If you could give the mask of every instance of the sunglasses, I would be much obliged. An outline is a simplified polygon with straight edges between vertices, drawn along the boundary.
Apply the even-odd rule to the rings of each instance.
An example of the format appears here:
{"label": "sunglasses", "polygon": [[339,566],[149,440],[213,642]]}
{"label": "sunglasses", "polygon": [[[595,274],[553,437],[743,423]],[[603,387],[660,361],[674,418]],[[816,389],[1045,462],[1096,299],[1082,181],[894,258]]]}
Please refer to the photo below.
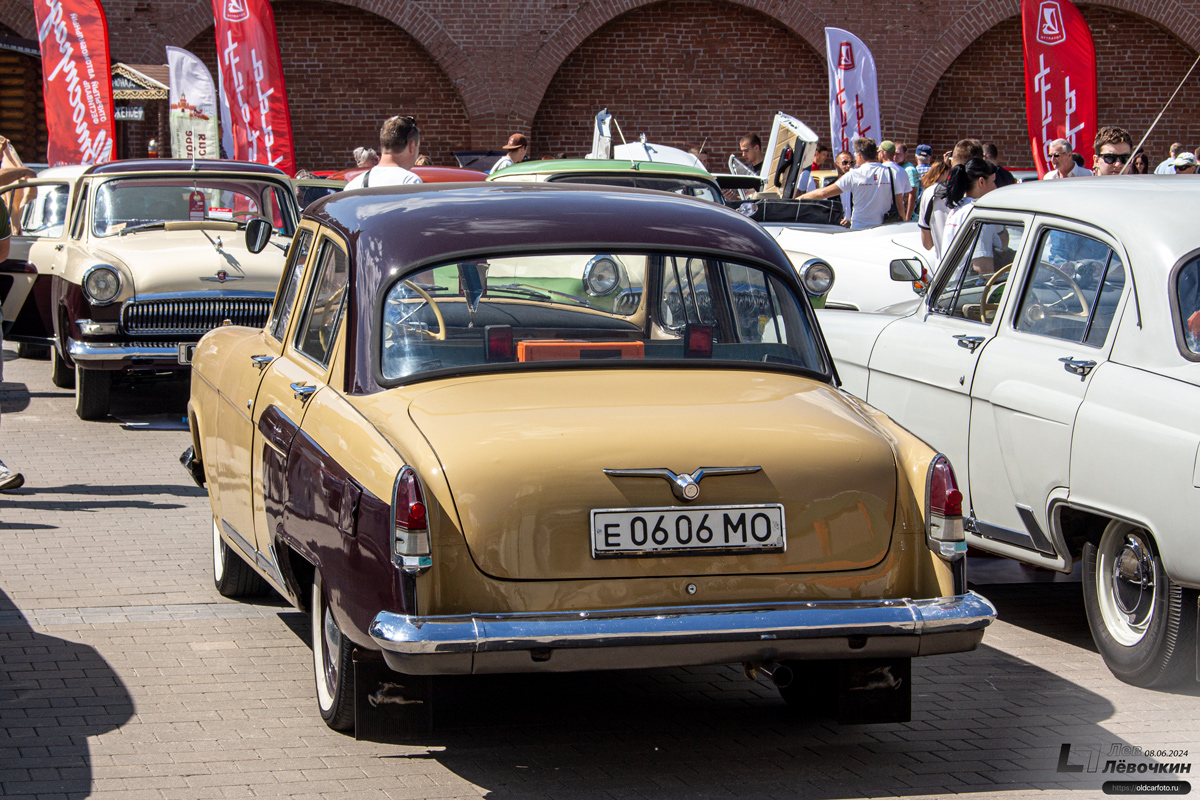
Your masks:
{"label": "sunglasses", "polygon": [[1125,164],[1133,157],[1129,154],[1099,154],[1099,157],[1107,164],[1111,165],[1117,163]]}

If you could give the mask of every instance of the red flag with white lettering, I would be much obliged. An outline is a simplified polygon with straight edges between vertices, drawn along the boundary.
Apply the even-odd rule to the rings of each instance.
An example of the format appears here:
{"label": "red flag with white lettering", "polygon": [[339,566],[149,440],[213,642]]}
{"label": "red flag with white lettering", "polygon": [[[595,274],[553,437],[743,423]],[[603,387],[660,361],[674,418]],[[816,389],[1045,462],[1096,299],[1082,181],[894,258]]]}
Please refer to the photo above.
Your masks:
{"label": "red flag with white lettering", "polygon": [[1075,6],[1068,0],[1021,0],[1025,71],[1027,122],[1035,164],[1040,176],[1056,167],[1047,160],[1047,144],[1056,139],[1066,139],[1071,143],[1073,150],[1083,156],[1085,165],[1090,169],[1093,159],[1093,144],[1097,126],[1096,71],[1093,41],[1088,26]]}
{"label": "red flag with white lettering", "polygon": [[42,60],[43,88],[48,137],[47,161],[51,166],[105,163],[113,159],[114,124],[111,69],[108,52],[108,39],[105,15],[98,0],[33,0]]}
{"label": "red flag with white lettering", "polygon": [[219,66],[221,101],[229,105],[233,151],[227,155],[235,159],[272,165],[293,176],[296,172],[290,115],[272,10],[268,0],[212,0],[215,23]]}

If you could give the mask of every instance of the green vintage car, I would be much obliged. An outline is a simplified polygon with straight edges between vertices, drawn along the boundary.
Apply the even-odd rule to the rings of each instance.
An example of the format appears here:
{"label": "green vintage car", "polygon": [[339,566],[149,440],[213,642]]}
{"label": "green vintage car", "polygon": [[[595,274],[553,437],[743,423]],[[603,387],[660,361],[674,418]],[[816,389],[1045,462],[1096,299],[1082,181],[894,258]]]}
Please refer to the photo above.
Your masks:
{"label": "green vintage car", "polygon": [[[668,192],[724,205],[723,191],[712,174],[701,168],[675,163],[619,159],[584,159],[580,158],[528,161],[502,169],[488,176],[487,180],[493,182],[545,182],[585,184],[607,187],[632,187]],[[588,298],[591,305],[618,312],[625,303],[635,303],[641,287],[629,285],[625,271],[617,258],[604,258],[586,268],[578,277],[556,276],[553,286],[546,287],[572,295]],[[834,281],[833,269],[823,262],[807,263],[796,270],[814,308],[822,307]]]}

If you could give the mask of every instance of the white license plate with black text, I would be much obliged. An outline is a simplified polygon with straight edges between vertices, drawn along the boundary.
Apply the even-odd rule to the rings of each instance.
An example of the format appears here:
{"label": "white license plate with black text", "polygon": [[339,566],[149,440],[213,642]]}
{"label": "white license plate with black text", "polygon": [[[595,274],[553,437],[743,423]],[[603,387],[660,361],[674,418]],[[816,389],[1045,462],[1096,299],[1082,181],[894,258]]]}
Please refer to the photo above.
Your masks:
{"label": "white license plate with black text", "polygon": [[591,510],[592,554],[596,558],[711,552],[783,552],[786,542],[783,506],[778,504],[764,505],[678,508],[597,509]]}

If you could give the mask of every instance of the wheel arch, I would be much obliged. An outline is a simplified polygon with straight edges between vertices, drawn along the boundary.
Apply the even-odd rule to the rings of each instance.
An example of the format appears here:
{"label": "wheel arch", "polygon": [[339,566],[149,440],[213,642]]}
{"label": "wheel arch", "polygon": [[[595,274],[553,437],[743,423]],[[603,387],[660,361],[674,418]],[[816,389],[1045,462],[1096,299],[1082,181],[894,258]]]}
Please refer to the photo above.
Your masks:
{"label": "wheel arch", "polygon": [[[1156,553],[1162,559],[1163,549],[1155,527],[1141,518],[1103,508],[1091,506],[1068,500],[1052,501],[1049,512],[1049,517],[1061,541],[1066,545],[1073,560],[1081,559],[1084,545],[1089,543],[1098,547],[1101,537],[1109,522],[1118,521],[1145,530]],[[1173,563],[1163,558],[1163,567],[1171,581],[1188,588],[1199,588],[1191,581],[1181,580]]]}

